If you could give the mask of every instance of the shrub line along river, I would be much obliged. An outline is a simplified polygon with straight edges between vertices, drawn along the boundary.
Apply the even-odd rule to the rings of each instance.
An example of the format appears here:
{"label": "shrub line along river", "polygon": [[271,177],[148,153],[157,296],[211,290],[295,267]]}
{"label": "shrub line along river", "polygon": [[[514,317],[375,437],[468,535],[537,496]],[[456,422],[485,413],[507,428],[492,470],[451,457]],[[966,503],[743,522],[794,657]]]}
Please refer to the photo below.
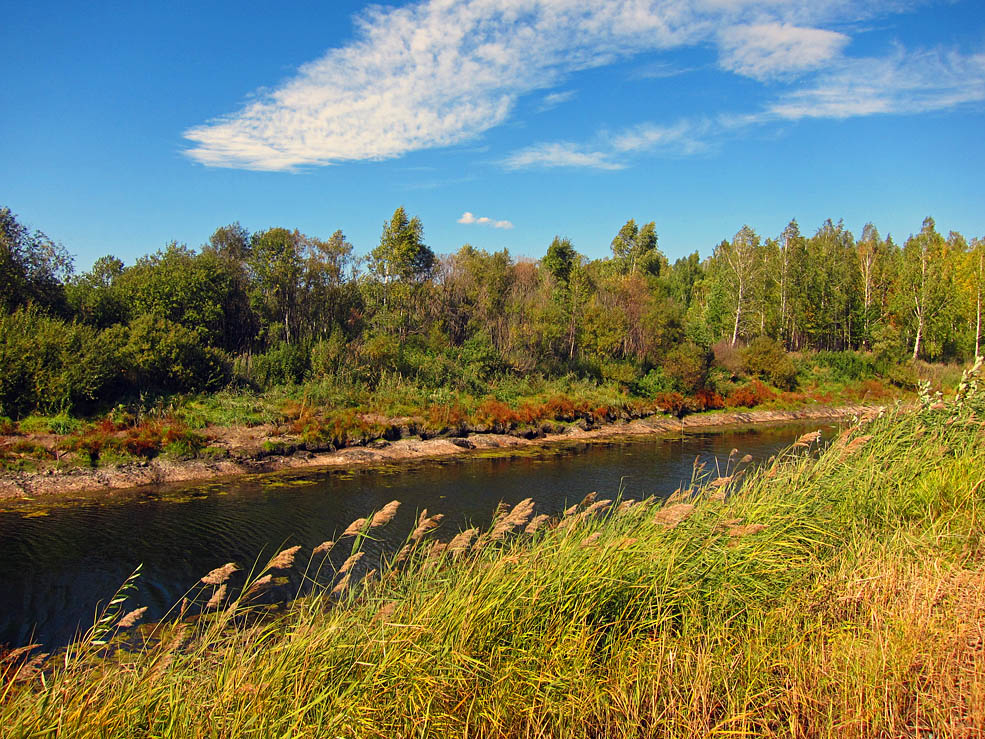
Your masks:
{"label": "shrub line along river", "polygon": [[298,544],[306,551],[341,532],[348,524],[394,500],[402,501],[397,517],[364,547],[370,561],[393,552],[402,544],[422,508],[447,516],[438,535],[447,538],[468,525],[487,526],[497,505],[533,497],[538,513],[555,514],[595,490],[603,497],[665,496],[690,481],[696,460],[713,474],[725,469],[731,451],[762,461],[806,432],[820,428],[829,439],[833,422],[813,420],[790,424],[723,428],[660,436],[619,438],[505,450],[504,456],[457,456],[380,467],[304,469],[183,486],[147,487],[47,508],[13,508],[0,512],[0,643],[15,646],[37,641],[50,648],[66,644],[79,629],[91,625],[99,602],[105,602],[139,563],[143,567],[138,589],[127,607],[148,606],[147,620],[161,617],[205,572],[234,560],[247,569],[286,546]]}

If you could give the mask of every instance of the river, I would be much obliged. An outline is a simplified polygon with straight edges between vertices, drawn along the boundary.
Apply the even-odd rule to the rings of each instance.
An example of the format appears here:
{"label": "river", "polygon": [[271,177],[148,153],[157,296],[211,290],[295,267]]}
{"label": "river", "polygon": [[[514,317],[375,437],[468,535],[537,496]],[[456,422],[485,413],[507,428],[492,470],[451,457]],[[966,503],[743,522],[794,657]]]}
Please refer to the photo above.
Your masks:
{"label": "river", "polygon": [[138,589],[128,606],[148,606],[147,619],[159,618],[205,573],[232,560],[247,568],[284,547],[299,544],[307,550],[338,534],[351,522],[396,499],[402,504],[397,516],[367,548],[367,561],[396,550],[403,542],[421,508],[447,516],[437,535],[449,537],[467,525],[487,526],[499,501],[512,504],[528,496],[535,500],[537,513],[554,514],[596,490],[601,498],[665,496],[690,480],[696,457],[712,472],[725,465],[732,448],[762,461],[807,431],[822,428],[830,440],[832,425],[817,422],[716,430],[677,436],[564,445],[501,456],[433,460],[378,469],[319,470],[251,476],[199,485],[141,488],[121,493],[94,495],[68,505],[0,510],[0,645],[17,646],[38,641],[50,649],[66,644],[79,630],[91,625],[99,603],[107,600],[134,569],[143,563]]}

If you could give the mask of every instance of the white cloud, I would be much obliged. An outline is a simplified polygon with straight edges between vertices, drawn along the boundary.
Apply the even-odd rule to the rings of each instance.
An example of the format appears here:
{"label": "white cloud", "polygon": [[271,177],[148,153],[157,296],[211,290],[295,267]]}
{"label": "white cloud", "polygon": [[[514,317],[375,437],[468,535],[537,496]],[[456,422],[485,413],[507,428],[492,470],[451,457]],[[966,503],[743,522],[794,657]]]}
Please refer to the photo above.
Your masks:
{"label": "white cloud", "polygon": [[576,91],[571,90],[547,94],[537,108],[537,112],[545,112],[573,99],[576,95]]}
{"label": "white cloud", "polygon": [[767,108],[769,114],[786,119],[817,118],[843,118],[876,114],[912,114],[952,108],[962,104],[985,101],[985,53],[964,55],[955,51],[923,50],[912,54],[898,47],[893,54],[884,58],[846,59],[834,68],[819,75],[810,86],[789,93]]}
{"label": "white cloud", "polygon": [[514,228],[513,223],[507,220],[494,220],[488,217],[477,217],[471,212],[467,211],[456,221],[461,224],[472,225],[472,224],[492,226],[494,228],[507,230]]}
{"label": "white cloud", "polygon": [[625,165],[611,159],[611,154],[598,150],[591,150],[570,142],[553,142],[533,145],[513,153],[501,162],[504,167],[511,170],[533,168],[585,167],[606,170],[624,169]]}
{"label": "white cloud", "polygon": [[[271,91],[262,91],[239,111],[188,129],[184,135],[193,145],[185,154],[206,165],[284,171],[305,165],[321,165],[350,160],[391,158],[413,150],[461,143],[506,120],[520,95],[554,87],[573,72],[602,65],[646,51],[668,50],[720,40],[718,33],[750,18],[761,24],[813,25],[832,19],[874,15],[898,0],[872,0],[863,4],[840,0],[595,0],[426,0],[404,7],[373,6],[357,17],[355,40],[300,68],[295,76]],[[725,54],[740,69],[754,70],[793,64],[789,52],[749,49],[748,43]],[[568,156],[593,161],[593,152],[568,152]],[[596,166],[613,168],[595,156]]]}
{"label": "white cloud", "polygon": [[819,68],[839,56],[850,39],[846,35],[817,28],[808,28],[779,23],[762,23],[760,24],[733,26],[723,30],[719,37],[721,66],[726,69],[757,80],[765,80]]}
{"label": "white cloud", "polygon": [[816,75],[808,86],[784,93],[760,110],[748,113],[723,113],[711,118],[695,120],[683,119],[667,126],[649,122],[630,127],[614,134],[600,132],[591,146],[568,142],[543,142],[514,152],[501,163],[508,169],[562,166],[613,169],[628,166],[629,157],[643,155],[686,156],[702,153],[723,140],[778,121],[808,118],[843,118],[881,114],[913,114],[950,109],[964,104],[985,102],[985,53],[967,55],[951,50],[919,50],[911,53],[899,47],[886,58],[841,59],[830,69]]}

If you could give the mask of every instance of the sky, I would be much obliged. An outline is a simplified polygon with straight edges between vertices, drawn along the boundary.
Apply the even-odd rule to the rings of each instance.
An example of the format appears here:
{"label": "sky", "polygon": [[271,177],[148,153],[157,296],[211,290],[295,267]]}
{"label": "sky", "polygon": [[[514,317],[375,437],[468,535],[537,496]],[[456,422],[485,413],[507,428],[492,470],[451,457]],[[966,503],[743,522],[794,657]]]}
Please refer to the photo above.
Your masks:
{"label": "sky", "polygon": [[218,226],[238,221],[251,232],[280,225],[325,238],[341,228],[360,255],[377,246],[383,223],[399,205],[423,222],[425,241],[440,255],[464,245],[539,258],[555,235],[566,236],[591,259],[608,255],[611,239],[626,220],[655,221],[660,247],[672,261],[696,250],[704,256],[747,223],[764,237],[776,236],[793,217],[809,235],[829,217],[859,234],[867,221],[901,242],[932,215],[940,230],[985,237],[985,4],[980,0],[940,2],[816,0],[440,0],[370,4],[348,0],[301,1],[281,7],[255,0],[153,3],[1,1],[0,66],[5,111],[0,118],[0,204],[68,248],[81,272],[106,253],[131,262],[174,241],[198,248]]}

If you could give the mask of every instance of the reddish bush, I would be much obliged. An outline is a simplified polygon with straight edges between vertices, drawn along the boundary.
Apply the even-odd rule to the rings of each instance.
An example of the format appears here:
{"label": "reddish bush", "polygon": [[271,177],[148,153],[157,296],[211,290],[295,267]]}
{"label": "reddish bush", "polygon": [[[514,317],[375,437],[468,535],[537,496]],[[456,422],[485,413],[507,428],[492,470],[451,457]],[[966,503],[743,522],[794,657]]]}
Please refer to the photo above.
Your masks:
{"label": "reddish bush", "polygon": [[506,404],[493,398],[488,398],[481,403],[476,411],[475,416],[476,420],[481,424],[486,425],[490,425],[496,428],[505,429],[509,428],[518,421],[518,417],[515,411]]}
{"label": "reddish bush", "polygon": [[576,417],[576,409],[574,404],[568,397],[557,395],[544,402],[543,407],[547,415],[555,420],[568,421],[573,421]]}
{"label": "reddish bush", "polygon": [[727,407],[753,407],[770,401],[776,398],[776,394],[762,382],[758,380],[752,380],[747,384],[738,388],[724,400]]}
{"label": "reddish bush", "polygon": [[725,408],[725,402],[721,395],[717,392],[707,388],[702,388],[696,392],[692,399],[692,407],[694,411],[715,410]]}
{"label": "reddish bush", "polygon": [[687,406],[685,399],[681,394],[674,392],[665,392],[657,395],[654,399],[655,406],[660,410],[671,415],[680,416]]}

